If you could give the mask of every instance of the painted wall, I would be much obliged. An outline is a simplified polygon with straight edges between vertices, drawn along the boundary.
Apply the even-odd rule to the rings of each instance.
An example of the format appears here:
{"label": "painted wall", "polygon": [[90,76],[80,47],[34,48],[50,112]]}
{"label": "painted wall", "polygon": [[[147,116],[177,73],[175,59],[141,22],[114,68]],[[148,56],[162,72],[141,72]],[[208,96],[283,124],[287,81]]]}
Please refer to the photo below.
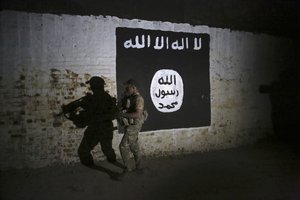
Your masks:
{"label": "painted wall", "polygon": [[[0,131],[0,169],[31,167],[40,167],[60,163],[67,164],[78,162],[77,150],[84,129],[76,129],[71,122],[55,115],[60,112],[60,106],[84,95],[89,90],[84,82],[94,75],[102,75],[107,84],[107,89],[111,95],[116,96],[116,38],[115,31],[117,27],[127,27],[179,32],[198,33],[207,33],[210,37],[210,75],[211,97],[211,126],[207,127],[190,128],[143,132],[140,136],[141,151],[144,156],[159,156],[229,148],[254,141],[272,133],[270,104],[268,96],[259,93],[259,85],[268,84],[277,77],[278,71],[285,62],[284,52],[288,50],[290,43],[287,39],[217,28],[202,26],[192,26],[188,24],[177,24],[166,22],[119,19],[115,17],[37,14],[11,11],[1,11],[0,28],[1,32],[0,49],[1,67],[0,88],[1,92]],[[118,145],[121,139],[122,135],[115,131],[113,144],[119,158]],[[93,152],[96,159],[105,159],[98,146]]]}

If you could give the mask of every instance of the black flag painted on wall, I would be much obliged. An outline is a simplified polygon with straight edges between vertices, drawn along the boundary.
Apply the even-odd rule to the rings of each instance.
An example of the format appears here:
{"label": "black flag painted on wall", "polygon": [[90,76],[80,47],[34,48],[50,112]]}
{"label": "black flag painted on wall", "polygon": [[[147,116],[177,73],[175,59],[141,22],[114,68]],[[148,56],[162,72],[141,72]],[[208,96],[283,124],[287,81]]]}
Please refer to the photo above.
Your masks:
{"label": "black flag painted on wall", "polygon": [[130,78],[136,79],[139,84],[139,90],[145,101],[145,107],[149,113],[149,117],[143,127],[143,131],[167,129],[196,127],[209,126],[211,121],[210,100],[209,58],[209,43],[210,39],[208,34],[200,34],[177,32],[151,30],[128,28],[117,28],[116,32],[117,42],[116,72],[117,76],[117,93],[119,99],[124,90],[123,83]]}

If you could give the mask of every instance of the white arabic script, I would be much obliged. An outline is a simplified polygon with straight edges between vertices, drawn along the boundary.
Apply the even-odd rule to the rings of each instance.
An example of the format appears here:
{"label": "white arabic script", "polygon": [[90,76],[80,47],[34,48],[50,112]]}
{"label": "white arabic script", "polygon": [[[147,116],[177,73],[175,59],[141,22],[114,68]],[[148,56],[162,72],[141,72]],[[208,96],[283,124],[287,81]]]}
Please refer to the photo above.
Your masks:
{"label": "white arabic script", "polygon": [[143,35],[137,35],[132,38],[129,39],[124,42],[124,48],[128,49],[131,48],[141,49],[146,48],[152,48],[156,50],[168,49],[177,50],[188,50],[190,46],[193,46],[192,50],[200,50],[202,46],[202,44],[201,37],[193,37],[193,44],[191,40],[191,44],[190,42],[191,37],[182,37],[179,39],[173,40],[171,41],[168,36],[157,36],[153,38],[149,35],[141,34]]}

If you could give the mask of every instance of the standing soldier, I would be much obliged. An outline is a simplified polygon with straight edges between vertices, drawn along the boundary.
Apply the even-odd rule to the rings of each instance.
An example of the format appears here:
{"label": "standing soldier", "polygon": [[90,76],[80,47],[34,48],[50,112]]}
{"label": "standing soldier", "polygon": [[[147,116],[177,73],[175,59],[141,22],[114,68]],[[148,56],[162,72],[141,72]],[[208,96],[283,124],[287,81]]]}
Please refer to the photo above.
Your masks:
{"label": "standing soldier", "polygon": [[[139,146],[138,141],[138,136],[143,124],[145,119],[144,112],[144,99],[140,94],[137,87],[137,83],[134,79],[130,79],[125,83],[126,91],[126,101],[124,110],[120,114],[121,117],[125,118],[128,123],[124,123],[124,135],[119,146],[121,155],[126,168],[125,172],[129,172],[135,169],[141,169],[141,159]],[[132,168],[130,164],[130,156],[131,152],[133,154],[135,162],[135,168]]]}

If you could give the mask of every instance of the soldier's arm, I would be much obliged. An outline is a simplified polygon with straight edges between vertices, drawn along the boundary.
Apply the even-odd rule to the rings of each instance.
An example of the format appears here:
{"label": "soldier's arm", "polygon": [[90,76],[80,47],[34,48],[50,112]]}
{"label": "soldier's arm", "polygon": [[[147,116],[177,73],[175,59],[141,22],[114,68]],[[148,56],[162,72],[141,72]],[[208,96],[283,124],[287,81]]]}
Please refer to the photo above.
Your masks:
{"label": "soldier's arm", "polygon": [[143,113],[143,110],[139,109],[134,112],[132,113],[125,113],[121,114],[123,117],[136,119],[141,117]]}
{"label": "soldier's arm", "polygon": [[138,97],[137,99],[136,106],[136,111],[131,113],[123,113],[122,115],[123,117],[136,119],[142,117],[144,108],[144,101],[142,97]]}

